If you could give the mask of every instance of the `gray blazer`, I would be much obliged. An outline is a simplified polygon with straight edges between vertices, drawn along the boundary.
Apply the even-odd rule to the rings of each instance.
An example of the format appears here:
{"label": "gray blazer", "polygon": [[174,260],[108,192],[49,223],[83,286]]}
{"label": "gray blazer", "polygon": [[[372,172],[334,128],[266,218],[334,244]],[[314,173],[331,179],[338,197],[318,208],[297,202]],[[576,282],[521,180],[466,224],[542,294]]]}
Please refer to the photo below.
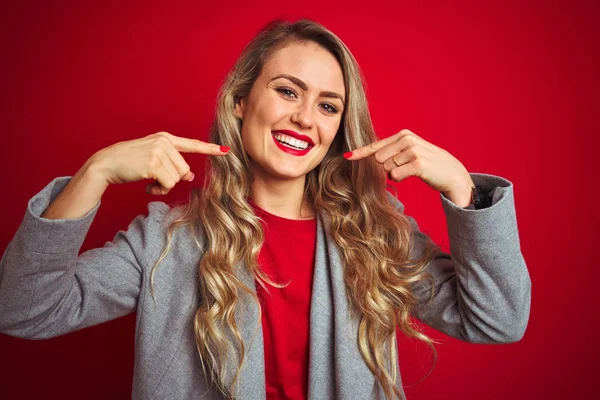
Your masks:
{"label": "gray blazer", "polygon": [[[203,377],[193,333],[193,316],[199,305],[198,265],[203,253],[188,233],[182,230],[176,231],[170,252],[157,268],[155,276],[155,303],[150,295],[149,274],[165,243],[165,227],[175,214],[164,202],[149,202],[149,216],[137,216],[125,231],[121,231],[101,248],[91,249],[79,255],[79,250],[101,202],[85,216],[72,220],[50,220],[39,217],[71,177],[58,177],[30,199],[22,222],[0,261],[0,331],[12,336],[30,339],[50,338],[137,312],[132,399],[220,399],[216,389],[209,387]],[[413,315],[428,325],[455,338],[474,343],[509,343],[521,340],[527,325],[530,308],[531,282],[520,248],[511,182],[498,176],[471,173],[474,182],[493,189],[492,206],[482,210],[462,209],[440,194],[447,222],[451,254],[441,253],[429,267],[435,278],[435,298],[427,304],[430,286],[415,286],[414,290],[420,302]],[[328,399],[361,400],[384,398],[381,387],[364,362],[357,347],[357,323],[351,319],[345,294],[342,266],[338,250],[323,227],[322,215],[317,216],[317,243],[313,290],[311,295],[308,399]],[[265,399],[265,377],[262,330],[255,303],[246,299],[236,314],[243,338],[249,344],[239,383],[239,399]],[[254,279],[241,263],[237,268],[237,276],[255,291]],[[413,218],[409,217],[418,238],[426,238]],[[389,199],[401,213],[405,208],[390,193]],[[226,378],[228,383],[233,377],[233,367]],[[395,383],[402,388],[400,376]]]}

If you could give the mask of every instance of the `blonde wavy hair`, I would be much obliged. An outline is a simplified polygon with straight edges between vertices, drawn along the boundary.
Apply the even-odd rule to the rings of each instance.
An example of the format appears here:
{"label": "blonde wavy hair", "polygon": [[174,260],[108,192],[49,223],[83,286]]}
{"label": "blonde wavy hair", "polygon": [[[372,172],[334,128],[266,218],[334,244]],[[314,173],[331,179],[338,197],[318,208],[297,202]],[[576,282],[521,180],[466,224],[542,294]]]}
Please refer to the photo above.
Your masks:
{"label": "blonde wavy hair", "polygon": [[[210,142],[231,147],[228,157],[211,157],[207,159],[204,188],[192,190],[189,202],[181,207],[181,214],[169,224],[165,248],[151,271],[151,290],[154,297],[154,272],[169,251],[175,228],[187,226],[203,254],[198,269],[201,294],[201,304],[194,316],[194,329],[197,347],[206,380],[215,383],[226,398],[235,399],[234,385],[238,380],[245,357],[245,344],[234,319],[236,306],[243,291],[256,301],[259,311],[257,325],[261,323],[260,304],[256,293],[236,278],[233,266],[244,261],[257,282],[268,291],[266,284],[279,288],[287,286],[271,281],[260,268],[258,257],[264,238],[261,222],[247,201],[253,177],[248,156],[243,148],[241,136],[241,120],[234,115],[234,105],[248,95],[265,64],[276,51],[293,42],[314,42],[333,54],[342,68],[346,90],[346,103],[339,129],[329,150],[320,165],[307,174],[303,201],[327,217],[323,223],[338,247],[343,263],[346,292],[354,317],[359,321],[358,346],[366,364],[383,387],[386,399],[403,398],[395,385],[398,369],[395,347],[395,330],[398,326],[406,336],[422,340],[434,351],[434,364],[438,357],[432,340],[420,331],[411,319],[411,309],[418,303],[410,286],[432,276],[425,270],[439,248],[430,239],[420,257],[410,258],[415,242],[410,220],[391,205],[386,194],[385,171],[371,158],[350,162],[341,157],[344,152],[369,144],[377,140],[370,116],[361,72],[353,55],[338,37],[323,26],[311,20],[300,20],[294,23],[278,20],[270,23],[250,41],[228,75],[219,92],[215,118],[210,133]],[[239,364],[230,387],[224,386],[228,360],[232,353]],[[386,353],[391,358],[386,366]]]}

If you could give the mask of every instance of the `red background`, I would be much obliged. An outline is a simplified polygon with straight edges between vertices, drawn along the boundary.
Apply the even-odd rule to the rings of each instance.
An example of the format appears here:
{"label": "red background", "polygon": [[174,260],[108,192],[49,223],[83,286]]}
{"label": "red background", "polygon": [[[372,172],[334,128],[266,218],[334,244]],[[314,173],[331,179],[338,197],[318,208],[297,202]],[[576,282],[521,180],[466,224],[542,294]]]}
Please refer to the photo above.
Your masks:
{"label": "red background", "polygon": [[[56,176],[73,175],[92,153],[115,142],[141,137],[164,129],[176,135],[206,140],[217,90],[242,48],[265,23],[276,17],[316,19],[335,32],[349,46],[365,72],[372,115],[378,135],[385,137],[407,128],[457,157],[471,171],[498,175],[513,181],[521,246],[534,285],[530,320],[524,340],[510,345],[477,345],[460,342],[428,328],[427,333],[444,342],[436,347],[441,355],[433,372],[422,384],[416,384],[430,367],[431,355],[426,345],[402,339],[400,344],[402,372],[408,399],[543,399],[589,398],[593,367],[598,360],[598,271],[592,263],[592,244],[600,218],[596,206],[598,179],[591,176],[597,131],[591,117],[598,107],[598,5],[591,2],[545,1],[460,2],[357,2],[331,0],[284,5],[277,1],[252,1],[166,4],[111,2],[20,2],[0,8],[0,62],[1,114],[0,178],[2,185],[0,248],[3,252],[22,219],[28,199]],[[33,342],[0,335],[0,385],[2,398],[128,399],[131,392],[135,315],[126,317],[50,340]],[[185,201],[191,184],[182,181],[167,197],[149,197],[144,190],[146,181],[109,188],[82,250],[100,246],[145,209],[148,200]],[[438,194],[415,177],[397,184],[408,214],[446,250],[448,245],[445,221]],[[203,167],[203,156],[185,156],[196,173]]]}

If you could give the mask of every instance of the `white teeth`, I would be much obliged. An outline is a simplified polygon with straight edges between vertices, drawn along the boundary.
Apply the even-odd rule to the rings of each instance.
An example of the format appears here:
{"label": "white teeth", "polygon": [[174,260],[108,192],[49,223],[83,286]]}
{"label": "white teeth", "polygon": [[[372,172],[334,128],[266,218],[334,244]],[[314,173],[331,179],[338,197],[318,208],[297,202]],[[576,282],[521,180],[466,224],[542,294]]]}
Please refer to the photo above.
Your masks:
{"label": "white teeth", "polygon": [[290,145],[300,149],[304,149],[308,148],[309,144],[308,142],[296,139],[284,134],[275,134],[274,137],[279,141]]}

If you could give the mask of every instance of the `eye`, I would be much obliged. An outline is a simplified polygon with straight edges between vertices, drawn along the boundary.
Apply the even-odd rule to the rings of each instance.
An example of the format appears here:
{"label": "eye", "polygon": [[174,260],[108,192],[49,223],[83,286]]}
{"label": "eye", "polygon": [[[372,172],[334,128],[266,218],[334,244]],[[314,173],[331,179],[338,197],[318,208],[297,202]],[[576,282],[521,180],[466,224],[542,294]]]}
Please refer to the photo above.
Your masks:
{"label": "eye", "polygon": [[333,114],[337,114],[339,111],[337,107],[330,103],[322,103],[322,106],[328,113]]}
{"label": "eye", "polygon": [[282,94],[286,97],[297,97],[297,96],[296,92],[292,89],[288,87],[280,87],[276,88],[276,91]]}

